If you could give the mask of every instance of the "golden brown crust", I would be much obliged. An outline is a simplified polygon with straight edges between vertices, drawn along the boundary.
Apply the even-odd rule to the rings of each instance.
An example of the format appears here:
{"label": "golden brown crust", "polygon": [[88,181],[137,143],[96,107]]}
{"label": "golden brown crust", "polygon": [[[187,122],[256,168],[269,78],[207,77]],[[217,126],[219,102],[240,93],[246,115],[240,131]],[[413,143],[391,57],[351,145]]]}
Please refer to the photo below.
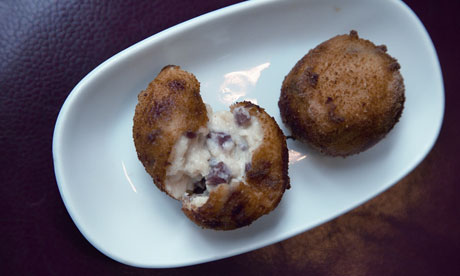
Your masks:
{"label": "golden brown crust", "polygon": [[147,88],[138,95],[138,103],[135,111],[133,129],[133,137],[138,157],[144,166],[146,170],[152,177],[155,183],[161,190],[166,192],[165,185],[166,170],[169,164],[172,148],[178,139],[184,134],[188,132],[194,133],[201,127],[205,127],[208,121],[207,111],[200,95],[200,87],[199,83],[193,74],[181,70],[179,66],[169,65],[164,67],[155,79],[149,84]]}
{"label": "golden brown crust", "polygon": [[286,77],[282,86],[279,104],[280,111],[283,122],[290,128],[294,138],[307,142],[324,153],[333,156],[346,156],[364,151],[379,141],[390,131],[400,118],[405,100],[403,79],[399,71],[400,66],[396,60],[387,54],[385,45],[375,46],[372,42],[359,38],[357,32],[351,31],[349,35],[340,35],[322,43],[310,51],[297,63]]}
{"label": "golden brown crust", "polygon": [[264,137],[261,145],[253,152],[251,168],[247,171],[244,183],[242,182],[230,185],[220,185],[210,193],[208,201],[202,206],[196,209],[192,208],[186,204],[183,205],[183,211],[189,218],[202,227],[220,230],[229,230],[248,225],[261,216],[270,212],[277,207],[284,193],[285,189],[289,189],[290,186],[288,174],[288,154],[285,136],[280,129],[275,120],[271,117],[261,108],[249,102],[240,102],[231,106],[231,110],[239,106],[243,106],[249,110],[250,114],[258,119],[262,127],[264,133]]}

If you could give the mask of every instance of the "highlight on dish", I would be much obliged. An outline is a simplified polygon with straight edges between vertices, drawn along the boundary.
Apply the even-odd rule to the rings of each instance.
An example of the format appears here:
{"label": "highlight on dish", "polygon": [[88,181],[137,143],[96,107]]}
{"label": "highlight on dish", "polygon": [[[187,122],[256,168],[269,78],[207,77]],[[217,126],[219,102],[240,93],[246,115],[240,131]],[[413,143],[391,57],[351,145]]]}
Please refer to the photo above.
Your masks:
{"label": "highlight on dish", "polygon": [[264,109],[250,102],[241,102],[233,104],[228,111],[214,112],[211,107],[203,102],[200,93],[200,84],[194,75],[173,64],[164,67],[155,79],[139,95],[134,117],[133,136],[138,157],[158,188],[173,198],[182,202],[182,210],[186,216],[201,227],[219,230],[229,230],[248,225],[261,216],[270,212],[277,207],[286,189],[290,188],[290,181],[288,175],[288,154],[285,137],[274,119],[267,114]]}
{"label": "highlight on dish", "polygon": [[399,71],[400,66],[396,59],[387,54],[387,47],[383,45],[377,46],[369,40],[361,39],[356,31],[352,30],[349,34],[336,36],[320,44],[300,59],[284,79],[278,104],[283,121],[290,130],[293,137],[312,146],[327,155],[344,157],[362,152],[368,149],[384,138],[399,120],[403,110],[405,99],[405,91],[403,79]]}

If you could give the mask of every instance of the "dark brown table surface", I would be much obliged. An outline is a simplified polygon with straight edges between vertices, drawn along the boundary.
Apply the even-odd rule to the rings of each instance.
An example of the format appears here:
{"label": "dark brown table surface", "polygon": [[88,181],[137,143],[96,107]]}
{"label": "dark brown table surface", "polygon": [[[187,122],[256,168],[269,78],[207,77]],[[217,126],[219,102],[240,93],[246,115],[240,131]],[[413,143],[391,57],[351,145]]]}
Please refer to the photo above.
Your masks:
{"label": "dark brown table surface", "polygon": [[459,127],[460,47],[459,1],[409,0],[405,2],[414,10],[426,27],[436,47],[442,68],[445,86],[446,106],[443,127],[437,142],[431,152],[417,168],[402,180],[384,193],[352,211],[319,227],[279,243],[245,254],[209,263],[176,269],[140,269],[117,263],[96,250],[80,233],[70,218],[61,199],[54,176],[51,147],[54,124],[61,106],[72,88],[89,72],[102,62],[121,50],[164,29],[207,12],[238,2],[233,0],[199,1],[160,0],[156,1],[0,0],[0,7],[0,264],[0,275],[133,275],[226,274],[257,275],[262,274],[307,275],[460,275],[460,204]]}

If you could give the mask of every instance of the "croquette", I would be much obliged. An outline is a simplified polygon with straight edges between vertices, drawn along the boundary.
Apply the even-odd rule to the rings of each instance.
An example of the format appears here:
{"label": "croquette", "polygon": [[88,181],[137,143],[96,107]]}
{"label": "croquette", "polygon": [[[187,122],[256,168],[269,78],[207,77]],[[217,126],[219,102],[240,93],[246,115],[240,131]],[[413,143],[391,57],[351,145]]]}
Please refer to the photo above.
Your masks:
{"label": "croquette", "polygon": [[384,45],[377,46],[370,41],[359,38],[357,31],[352,31],[348,34],[336,36],[320,44],[300,59],[284,79],[278,104],[283,123],[290,129],[292,137],[308,144],[327,155],[344,157],[359,153],[371,147],[384,138],[399,120],[403,110],[405,100],[403,79],[400,73],[400,65],[397,60],[386,53],[388,48]]}
{"label": "croquette", "polygon": [[200,227],[221,230],[229,230],[248,225],[261,216],[270,212],[277,207],[286,189],[290,187],[288,173],[288,154],[285,137],[274,119],[267,114],[264,109],[250,102],[241,102],[233,104],[228,111],[214,112],[210,106],[203,103],[200,93],[200,84],[194,75],[183,70],[178,66],[171,65],[163,68],[159,74],[139,96],[134,116],[133,137],[138,157],[158,188],[173,198],[182,201],[182,212]]}

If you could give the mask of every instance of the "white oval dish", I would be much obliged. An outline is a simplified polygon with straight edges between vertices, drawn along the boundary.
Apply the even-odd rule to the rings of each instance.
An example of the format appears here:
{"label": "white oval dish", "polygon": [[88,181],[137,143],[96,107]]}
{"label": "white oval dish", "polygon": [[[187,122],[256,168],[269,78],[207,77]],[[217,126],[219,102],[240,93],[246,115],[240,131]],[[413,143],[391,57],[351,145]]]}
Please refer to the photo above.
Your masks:
{"label": "white oval dish", "polygon": [[[412,170],[427,154],[435,142],[441,127],[444,110],[444,95],[441,71],[434,47],[424,27],[414,13],[401,1],[371,1],[367,0],[331,1],[250,1],[225,8],[188,21],[150,37],[115,55],[88,74],[72,91],[63,105],[56,123],[53,141],[53,155],[57,182],[61,195],[69,213],[80,231],[95,247],[108,256],[125,264],[142,267],[174,267],[206,262],[250,251],[282,240],[317,226],[363,203],[391,186]],[[281,121],[277,104],[282,81],[297,60],[318,44],[338,34],[348,33],[352,29],[357,30],[359,35],[377,44],[386,44],[390,55],[398,59],[406,88],[406,104],[401,120],[385,139],[366,152],[344,159],[321,156],[300,143],[289,140],[291,189],[287,191],[278,208],[245,228],[226,232],[200,229],[182,214],[180,204],[157,189],[137,158],[132,138],[132,122],[137,96],[166,64],[175,64],[196,75],[201,84],[202,98],[216,110],[227,110],[227,106],[234,101],[249,100],[255,101],[277,120],[283,130],[288,135]]]}

